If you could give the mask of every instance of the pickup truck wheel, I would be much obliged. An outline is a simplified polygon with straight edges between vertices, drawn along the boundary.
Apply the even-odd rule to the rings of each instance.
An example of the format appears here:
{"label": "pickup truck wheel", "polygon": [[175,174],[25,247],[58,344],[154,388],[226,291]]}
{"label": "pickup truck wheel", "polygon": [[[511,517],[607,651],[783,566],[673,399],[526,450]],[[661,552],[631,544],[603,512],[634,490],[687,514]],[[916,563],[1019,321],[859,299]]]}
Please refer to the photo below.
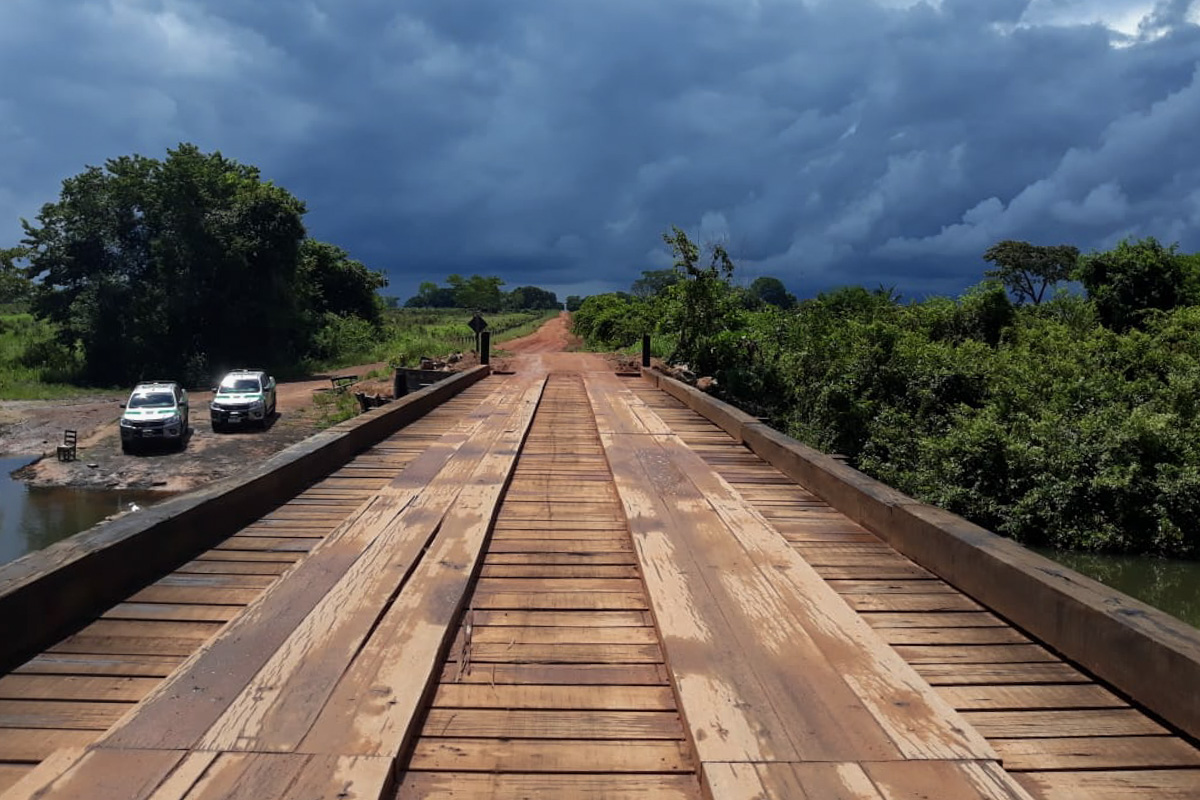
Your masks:
{"label": "pickup truck wheel", "polygon": [[130,454],[133,450],[131,443],[125,440],[122,440],[121,445],[122,452],[125,454]]}
{"label": "pickup truck wheel", "polygon": [[211,425],[212,431],[215,433],[221,432],[222,427],[216,420],[212,420]]}

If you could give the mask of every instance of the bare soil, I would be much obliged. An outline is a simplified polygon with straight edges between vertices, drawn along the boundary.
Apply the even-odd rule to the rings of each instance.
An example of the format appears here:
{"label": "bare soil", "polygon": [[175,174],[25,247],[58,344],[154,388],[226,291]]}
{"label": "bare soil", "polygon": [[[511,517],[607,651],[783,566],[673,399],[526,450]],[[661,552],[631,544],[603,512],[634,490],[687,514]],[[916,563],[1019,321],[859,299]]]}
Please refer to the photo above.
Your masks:
{"label": "bare soil", "polygon": [[[265,430],[249,429],[219,434],[212,432],[208,408],[212,392],[190,392],[190,432],[184,450],[165,446],[127,455],[121,451],[118,422],[126,393],[55,401],[0,401],[0,454],[42,456],[39,460],[18,471],[15,476],[33,485],[85,487],[103,489],[150,489],[171,492],[186,491],[237,473],[318,431],[314,393],[331,389],[330,374],[305,380],[280,383],[277,390],[277,412]],[[501,344],[492,364],[496,370],[531,372],[612,370],[614,359],[594,353],[570,352],[580,344],[569,332],[569,315],[565,312],[530,335]],[[59,463],[54,456],[66,428],[78,430],[78,460]],[[391,378],[356,383],[350,390],[392,396]],[[388,365],[379,363],[341,369],[331,375],[363,375]],[[461,370],[476,363],[473,355],[456,366]]]}
{"label": "bare soil", "polygon": [[[190,430],[184,450],[165,444],[128,455],[121,451],[118,423],[121,403],[128,395],[108,395],[63,401],[0,401],[0,454],[43,456],[15,474],[32,485],[120,489],[152,489],[170,492],[186,491],[233,474],[315,433],[318,419],[314,404],[314,392],[331,389],[330,376],[318,376],[305,380],[279,383],[277,390],[277,410],[264,431],[252,428],[220,434],[212,432],[208,407],[212,392],[190,392]],[[78,431],[78,460],[59,463],[54,456],[66,428]],[[357,383],[350,391],[391,394],[390,380]],[[334,375],[362,375],[388,365],[379,363],[338,370]]]}

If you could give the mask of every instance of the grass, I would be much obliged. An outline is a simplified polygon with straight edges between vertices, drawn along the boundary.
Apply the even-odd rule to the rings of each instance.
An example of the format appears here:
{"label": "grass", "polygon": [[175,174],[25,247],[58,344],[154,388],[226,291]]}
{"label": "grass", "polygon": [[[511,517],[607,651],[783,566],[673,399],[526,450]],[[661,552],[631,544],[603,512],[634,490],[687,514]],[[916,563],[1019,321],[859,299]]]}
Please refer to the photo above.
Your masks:
{"label": "grass", "polygon": [[356,416],[360,411],[358,401],[350,391],[321,391],[313,393],[313,399],[316,412],[316,425],[318,429],[323,430],[331,426]]}
{"label": "grass", "polygon": [[[393,309],[386,313],[383,336],[373,342],[345,348],[339,357],[309,365],[312,372],[337,368],[368,362],[385,361],[394,366],[416,366],[422,357],[438,358],[457,352],[467,352],[475,349],[475,336],[467,324],[474,312],[461,309]],[[483,315],[489,324],[493,349],[499,343],[528,335],[559,314],[557,310],[510,312]]]}
{"label": "grass", "polygon": [[94,394],[98,391],[111,391],[71,385],[67,382],[76,367],[71,355],[53,342],[54,327],[50,324],[34,318],[30,313],[0,313],[0,400],[31,400],[56,399]]}

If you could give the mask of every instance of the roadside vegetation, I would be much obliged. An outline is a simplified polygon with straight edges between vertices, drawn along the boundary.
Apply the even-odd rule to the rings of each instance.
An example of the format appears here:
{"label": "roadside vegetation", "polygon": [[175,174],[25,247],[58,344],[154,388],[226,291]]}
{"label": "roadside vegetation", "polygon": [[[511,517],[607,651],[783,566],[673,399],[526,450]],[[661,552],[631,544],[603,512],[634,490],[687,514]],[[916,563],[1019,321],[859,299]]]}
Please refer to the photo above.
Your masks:
{"label": "roadside vegetation", "polygon": [[853,465],[895,487],[1025,543],[1068,549],[1196,557],[1200,548],[1200,255],[1183,254],[1152,239],[1123,242],[1111,251],[1081,255],[1073,248],[1001,242],[983,254],[992,265],[984,281],[959,297],[906,302],[888,289],[845,288],[797,303],[787,295],[735,286],[733,262],[719,245],[704,252],[677,229],[666,237],[676,256],[675,270],[646,273],[630,292],[588,297],[574,315],[574,330],[594,349],[627,348],[653,332],[657,355],[698,375],[717,379],[712,391],[820,450],[844,454]]}

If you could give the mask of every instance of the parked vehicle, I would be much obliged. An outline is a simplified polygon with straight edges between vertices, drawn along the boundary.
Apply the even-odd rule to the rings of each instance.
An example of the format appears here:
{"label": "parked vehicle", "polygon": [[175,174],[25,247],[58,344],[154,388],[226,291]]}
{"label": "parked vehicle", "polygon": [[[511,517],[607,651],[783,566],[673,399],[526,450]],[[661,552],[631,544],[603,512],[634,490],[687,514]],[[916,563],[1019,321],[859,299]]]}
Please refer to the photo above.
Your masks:
{"label": "parked vehicle", "polygon": [[127,402],[122,404],[123,412],[119,424],[123,451],[129,453],[139,444],[150,441],[171,441],[181,449],[186,446],[186,439],[189,429],[189,404],[186,390],[177,382],[164,380],[139,383],[133,390]]}
{"label": "parked vehicle", "polygon": [[212,431],[221,431],[233,426],[252,425],[263,429],[276,411],[276,380],[261,369],[237,369],[228,373],[214,390],[214,398],[210,405]]}

